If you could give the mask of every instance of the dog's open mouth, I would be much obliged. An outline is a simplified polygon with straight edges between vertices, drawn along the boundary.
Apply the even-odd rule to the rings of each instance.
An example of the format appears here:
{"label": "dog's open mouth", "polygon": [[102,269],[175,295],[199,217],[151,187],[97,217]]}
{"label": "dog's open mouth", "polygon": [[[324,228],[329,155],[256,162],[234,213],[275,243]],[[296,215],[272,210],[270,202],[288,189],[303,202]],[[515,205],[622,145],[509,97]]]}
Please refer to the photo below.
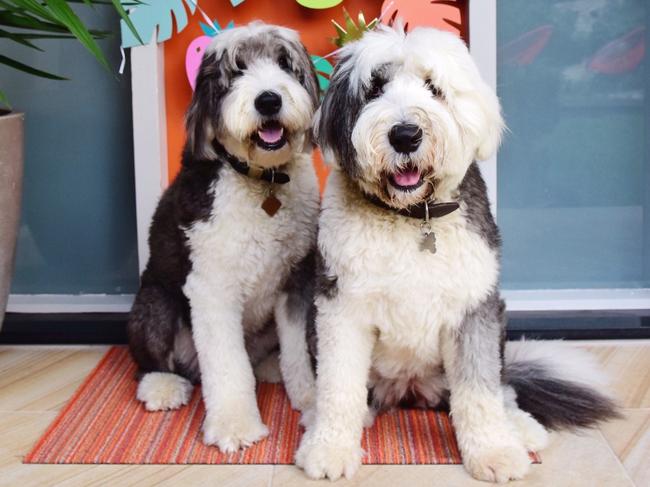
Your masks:
{"label": "dog's open mouth", "polygon": [[409,165],[396,172],[389,175],[388,178],[389,183],[396,189],[407,192],[415,190],[423,184],[424,180],[423,174],[418,168],[413,165]]}
{"label": "dog's open mouth", "polygon": [[254,140],[259,147],[265,150],[272,151],[277,150],[284,146],[287,140],[284,127],[277,121],[268,121],[261,126],[253,136]]}

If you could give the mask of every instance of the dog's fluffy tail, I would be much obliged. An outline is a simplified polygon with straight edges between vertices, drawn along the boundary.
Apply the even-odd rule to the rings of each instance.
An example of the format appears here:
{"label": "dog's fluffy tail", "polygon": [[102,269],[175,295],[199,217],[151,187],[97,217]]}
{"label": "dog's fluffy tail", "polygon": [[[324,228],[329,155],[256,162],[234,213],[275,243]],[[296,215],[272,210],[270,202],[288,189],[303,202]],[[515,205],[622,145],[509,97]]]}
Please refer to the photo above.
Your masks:
{"label": "dog's fluffy tail", "polygon": [[504,381],[515,390],[517,404],[521,409],[528,412],[545,427],[552,429],[573,429],[593,426],[602,421],[620,417],[615,402],[606,394],[607,379],[592,356],[588,352],[557,341],[549,342],[523,340],[518,342],[510,342],[506,343],[505,358]]}

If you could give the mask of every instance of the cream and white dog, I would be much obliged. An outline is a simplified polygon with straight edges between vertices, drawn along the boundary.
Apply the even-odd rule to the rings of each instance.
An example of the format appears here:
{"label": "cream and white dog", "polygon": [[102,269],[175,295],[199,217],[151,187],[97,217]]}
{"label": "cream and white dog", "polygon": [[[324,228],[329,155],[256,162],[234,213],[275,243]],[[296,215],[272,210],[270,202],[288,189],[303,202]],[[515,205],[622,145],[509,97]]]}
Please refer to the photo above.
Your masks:
{"label": "cream and white dog", "polygon": [[498,291],[500,237],[489,207],[485,185],[475,161],[486,159],[497,150],[504,125],[497,97],[483,81],[463,42],[451,34],[419,27],[406,34],[402,29],[381,27],[343,48],[320,111],[316,129],[318,141],[333,166],[323,201],[319,225],[316,284],[317,387],[315,409],[303,417],[308,426],[295,459],[311,478],[352,476],[362,462],[361,431],[376,410],[407,404],[428,408],[448,404],[466,469],[477,479],[501,482],[524,477],[530,465],[528,451],[543,448],[547,439],[546,428],[586,426],[615,415],[614,403],[591,386],[598,374],[589,359],[568,348],[526,342],[504,346],[505,327],[504,306]]}

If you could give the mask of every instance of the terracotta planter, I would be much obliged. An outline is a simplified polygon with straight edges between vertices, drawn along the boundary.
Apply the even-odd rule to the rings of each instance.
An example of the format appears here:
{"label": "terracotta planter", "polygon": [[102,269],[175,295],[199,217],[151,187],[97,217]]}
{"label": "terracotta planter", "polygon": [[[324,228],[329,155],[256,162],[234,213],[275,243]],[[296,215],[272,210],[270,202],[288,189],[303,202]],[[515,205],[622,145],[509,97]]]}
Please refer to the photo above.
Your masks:
{"label": "terracotta planter", "polygon": [[0,113],[0,329],[2,324],[6,307],[13,267],[17,234],[20,214],[24,149],[23,140],[24,113]]}

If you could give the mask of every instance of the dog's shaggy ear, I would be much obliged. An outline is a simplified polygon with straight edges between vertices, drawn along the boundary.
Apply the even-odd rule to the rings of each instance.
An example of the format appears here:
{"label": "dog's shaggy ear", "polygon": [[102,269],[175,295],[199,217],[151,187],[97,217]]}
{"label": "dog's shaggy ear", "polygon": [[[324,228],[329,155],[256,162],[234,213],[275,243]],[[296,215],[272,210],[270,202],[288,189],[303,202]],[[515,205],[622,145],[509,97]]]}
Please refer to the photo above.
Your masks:
{"label": "dog's shaggy ear", "polygon": [[326,159],[334,158],[337,164],[353,178],[357,178],[360,174],[356,158],[356,153],[351,140],[353,130],[364,103],[359,94],[354,91],[350,83],[350,75],[349,58],[344,58],[339,61],[330,79],[330,83],[316,118],[314,132],[318,143],[323,151]]}
{"label": "dog's shaggy ear", "polygon": [[472,159],[479,161],[490,158],[498,149],[505,126],[501,113],[499,100],[494,92],[480,77],[477,70],[472,77],[473,81],[470,86],[456,97],[454,111],[456,116],[466,133],[467,141],[471,139],[476,149]]}
{"label": "dog's shaggy ear", "polygon": [[480,161],[490,158],[497,150],[500,144],[505,125],[503,120],[499,101],[493,90],[482,81],[482,87],[475,93],[478,98],[478,103],[483,112],[484,120],[479,137],[479,142],[476,153],[475,159]]}
{"label": "dog's shaggy ear", "polygon": [[221,100],[228,90],[228,84],[223,67],[223,56],[216,52],[208,52],[204,57],[198,72],[194,94],[186,115],[186,123],[187,139],[185,151],[194,159],[207,159],[215,157],[212,144],[219,121]]}

